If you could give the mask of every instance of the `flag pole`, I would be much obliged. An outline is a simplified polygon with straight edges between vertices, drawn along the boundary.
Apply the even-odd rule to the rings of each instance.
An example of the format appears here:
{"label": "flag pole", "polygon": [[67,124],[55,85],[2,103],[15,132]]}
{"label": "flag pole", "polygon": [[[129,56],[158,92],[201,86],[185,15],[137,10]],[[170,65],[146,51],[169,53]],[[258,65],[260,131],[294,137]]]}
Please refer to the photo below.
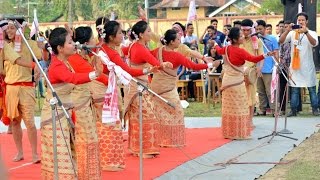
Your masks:
{"label": "flag pole", "polygon": [[[202,85],[203,96],[203,100],[202,102],[206,104],[207,103],[206,99],[207,101],[205,90],[205,85],[204,74],[203,70],[200,70],[201,74],[201,81],[203,82]],[[198,23],[198,19],[195,19],[196,27],[197,37],[199,37],[199,30]],[[210,85],[209,81],[208,84],[209,82],[208,86],[208,90],[209,92]],[[199,49],[198,47],[198,52],[199,52],[201,53]],[[204,63],[202,59],[201,61],[203,63]]]}
{"label": "flag pole", "polygon": [[[196,29],[197,37],[199,37],[199,30],[198,19],[196,13],[196,7],[195,0],[191,0],[190,2],[188,15],[187,19],[187,23],[192,22],[192,20],[194,20],[196,24]],[[203,99],[203,103],[207,103],[206,93],[205,92],[205,87],[204,74],[203,70],[200,70],[201,76],[201,80],[203,83],[202,82]],[[209,82],[208,86],[208,90],[209,90],[210,84]],[[198,47],[198,52],[201,53],[199,49]],[[202,59],[201,61],[203,63],[204,63]]]}

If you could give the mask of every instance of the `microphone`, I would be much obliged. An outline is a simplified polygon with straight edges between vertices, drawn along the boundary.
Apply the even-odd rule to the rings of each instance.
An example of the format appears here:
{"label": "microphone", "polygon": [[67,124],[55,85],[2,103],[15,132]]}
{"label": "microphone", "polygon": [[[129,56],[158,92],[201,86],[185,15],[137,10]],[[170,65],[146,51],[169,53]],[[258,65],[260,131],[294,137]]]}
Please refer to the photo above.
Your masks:
{"label": "microphone", "polygon": [[75,45],[77,49],[84,49],[84,50],[97,48],[101,48],[101,46],[91,45],[80,44],[79,42],[76,42]]}
{"label": "microphone", "polygon": [[250,34],[251,37],[256,36],[259,38],[262,38],[260,39],[271,41],[269,39],[263,36],[260,32],[255,32],[257,33]]}
{"label": "microphone", "polygon": [[254,36],[258,36],[262,34],[259,32],[257,32],[255,33],[250,34],[250,37]]}

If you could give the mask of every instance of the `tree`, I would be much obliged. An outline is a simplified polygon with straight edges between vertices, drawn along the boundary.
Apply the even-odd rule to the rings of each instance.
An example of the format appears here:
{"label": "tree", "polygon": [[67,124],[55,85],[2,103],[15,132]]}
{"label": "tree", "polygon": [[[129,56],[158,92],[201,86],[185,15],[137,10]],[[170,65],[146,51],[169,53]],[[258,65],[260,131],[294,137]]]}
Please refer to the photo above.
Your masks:
{"label": "tree", "polygon": [[[105,16],[110,17],[111,12],[115,12],[116,16],[120,19],[134,19],[138,18],[138,13],[137,6],[140,5],[144,6],[144,0],[73,0],[73,20],[94,20],[100,16]],[[33,8],[37,9],[38,18],[40,22],[49,22],[53,21],[62,16],[67,20],[68,14],[68,0],[30,0],[28,1],[37,4],[31,6],[33,7],[29,9],[31,13]],[[0,13],[7,14],[16,14],[27,15],[27,4],[28,0],[0,0]],[[16,6],[16,9],[13,8]],[[156,1],[152,0],[150,1]]]}
{"label": "tree", "polygon": [[[115,12],[119,19],[133,19],[138,18],[138,12],[137,8],[139,4],[142,5],[144,5],[144,1],[142,0],[120,0],[122,1],[116,0],[109,0],[109,1],[101,3],[100,6],[92,9],[96,9],[99,11],[94,11],[95,15],[95,17],[102,16],[110,16],[111,12]],[[98,2],[100,1],[101,2],[101,0],[92,0]],[[93,3],[94,6],[97,3]]]}
{"label": "tree", "polygon": [[15,0],[1,0],[0,3],[0,14],[15,14],[14,12]]}
{"label": "tree", "polygon": [[284,12],[284,5],[282,4],[280,0],[264,0],[262,4],[261,5],[261,9],[258,10],[258,13],[263,14],[283,14]]}

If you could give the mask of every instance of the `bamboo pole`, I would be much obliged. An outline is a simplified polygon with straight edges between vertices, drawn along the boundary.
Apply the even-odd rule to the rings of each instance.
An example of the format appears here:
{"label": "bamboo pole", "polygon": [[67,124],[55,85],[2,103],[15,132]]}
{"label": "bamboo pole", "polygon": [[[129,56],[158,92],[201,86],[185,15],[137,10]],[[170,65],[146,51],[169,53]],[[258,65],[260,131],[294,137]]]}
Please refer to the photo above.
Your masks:
{"label": "bamboo pole", "polygon": [[[203,103],[205,103],[206,105],[207,102],[205,90],[205,86],[204,75],[203,70],[200,70],[201,74],[201,79],[203,83],[202,86],[203,84],[202,88],[203,92]],[[198,19],[195,20],[196,24],[196,29],[197,35],[199,38],[199,32],[198,23]],[[209,91],[209,86],[210,82],[208,85],[208,89]],[[204,63],[203,60],[202,63]],[[198,50],[199,52],[199,47]]]}

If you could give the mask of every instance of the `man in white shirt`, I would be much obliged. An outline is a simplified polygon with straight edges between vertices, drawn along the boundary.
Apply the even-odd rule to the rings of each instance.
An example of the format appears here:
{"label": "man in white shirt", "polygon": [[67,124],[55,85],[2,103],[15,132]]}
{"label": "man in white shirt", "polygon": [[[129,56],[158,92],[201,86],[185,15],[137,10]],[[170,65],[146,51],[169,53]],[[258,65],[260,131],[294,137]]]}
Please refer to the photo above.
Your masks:
{"label": "man in white shirt", "polygon": [[290,71],[292,75],[291,77],[295,84],[291,83],[290,86],[292,87],[291,96],[291,111],[287,116],[296,116],[299,102],[300,87],[307,87],[309,92],[312,109],[313,115],[317,116],[319,115],[318,106],[318,100],[316,92],[316,85],[317,81],[314,61],[313,58],[313,48],[318,45],[318,37],[316,32],[308,29],[307,27],[308,19],[308,15],[303,12],[297,14],[297,21],[301,28],[296,30],[286,30],[280,37],[279,42],[282,44],[287,42],[291,42],[291,60]]}

